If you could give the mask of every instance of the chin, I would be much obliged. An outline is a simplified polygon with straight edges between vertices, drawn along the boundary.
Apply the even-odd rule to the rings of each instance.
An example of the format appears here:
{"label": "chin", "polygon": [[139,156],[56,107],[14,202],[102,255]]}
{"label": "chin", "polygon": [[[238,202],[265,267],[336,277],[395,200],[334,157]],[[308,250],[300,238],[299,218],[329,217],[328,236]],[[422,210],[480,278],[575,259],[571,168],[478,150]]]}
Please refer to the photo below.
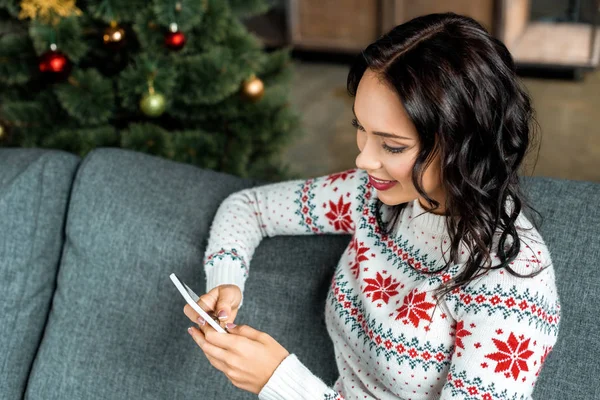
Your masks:
{"label": "chin", "polygon": [[400,195],[388,194],[384,192],[378,192],[378,197],[380,201],[386,205],[391,206],[393,206],[405,203],[412,202],[415,198]]}

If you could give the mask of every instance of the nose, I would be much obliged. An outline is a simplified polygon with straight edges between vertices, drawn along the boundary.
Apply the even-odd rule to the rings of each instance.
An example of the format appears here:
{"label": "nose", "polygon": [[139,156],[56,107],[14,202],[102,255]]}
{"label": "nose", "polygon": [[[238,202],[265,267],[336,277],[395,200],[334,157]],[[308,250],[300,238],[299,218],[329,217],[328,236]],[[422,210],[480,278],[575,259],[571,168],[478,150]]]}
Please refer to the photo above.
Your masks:
{"label": "nose", "polygon": [[382,164],[378,157],[373,141],[370,142],[366,140],[362,149],[356,158],[356,161],[355,161],[357,168],[362,169],[368,171],[375,171],[381,169]]}

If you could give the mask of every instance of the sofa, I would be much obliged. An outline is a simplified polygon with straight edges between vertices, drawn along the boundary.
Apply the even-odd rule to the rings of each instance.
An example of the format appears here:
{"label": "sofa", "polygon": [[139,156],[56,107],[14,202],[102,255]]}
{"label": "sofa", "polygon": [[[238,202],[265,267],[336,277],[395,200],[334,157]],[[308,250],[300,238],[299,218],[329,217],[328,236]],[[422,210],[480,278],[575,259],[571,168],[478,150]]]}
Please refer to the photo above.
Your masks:
{"label": "sofa", "polygon": [[[183,314],[184,301],[168,276],[174,272],[199,294],[205,293],[203,258],[210,225],[221,201],[233,192],[262,183],[118,148],[98,148],[82,159],[70,153],[48,149],[0,148],[0,399],[253,399],[257,396],[234,387],[221,372],[213,368],[186,331],[191,322]],[[553,257],[562,309],[559,340],[548,358],[535,389],[534,398],[548,400],[600,399],[600,216],[600,183],[523,177],[525,191],[544,219],[540,228]],[[336,264],[351,237],[345,235],[275,237],[264,239],[255,252],[245,290],[244,303],[235,321],[269,333],[326,383],[332,385],[338,375],[333,349],[324,324],[324,301]]]}

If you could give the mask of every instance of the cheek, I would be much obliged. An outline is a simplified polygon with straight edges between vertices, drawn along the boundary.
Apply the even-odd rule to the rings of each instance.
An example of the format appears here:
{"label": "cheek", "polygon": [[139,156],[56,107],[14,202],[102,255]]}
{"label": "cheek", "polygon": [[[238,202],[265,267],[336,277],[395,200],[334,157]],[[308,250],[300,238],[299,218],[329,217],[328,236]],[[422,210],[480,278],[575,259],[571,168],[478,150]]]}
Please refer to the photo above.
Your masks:
{"label": "cheek", "polygon": [[412,175],[413,161],[406,159],[402,160],[391,163],[387,169],[389,174],[395,179],[403,183],[408,183],[412,184]]}

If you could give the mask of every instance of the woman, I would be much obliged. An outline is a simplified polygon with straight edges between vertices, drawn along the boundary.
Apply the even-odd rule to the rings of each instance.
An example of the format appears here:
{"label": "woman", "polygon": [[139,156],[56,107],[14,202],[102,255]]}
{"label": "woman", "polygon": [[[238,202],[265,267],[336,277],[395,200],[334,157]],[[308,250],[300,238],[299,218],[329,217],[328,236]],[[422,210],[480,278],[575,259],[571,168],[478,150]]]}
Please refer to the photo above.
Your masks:
{"label": "woman", "polygon": [[[208,292],[201,299],[219,312],[231,335],[218,334],[202,322],[188,305],[184,311],[200,328],[190,328],[190,333],[215,368],[219,369],[239,388],[258,394],[260,399],[465,399],[529,399],[541,368],[557,339],[560,309],[551,257],[540,235],[520,210],[524,205],[517,174],[532,138],[530,126],[533,116],[529,98],[517,81],[514,63],[506,47],[472,19],[447,12],[419,17],[396,27],[366,48],[351,67],[347,88],[355,100],[353,108],[359,154],[356,160],[357,169],[314,179],[278,183],[234,193],[220,206],[212,226],[205,259]],[[253,252],[264,236],[340,232],[354,235],[336,269],[326,303],[326,324],[334,346],[340,377],[330,389],[272,337],[251,327],[231,325],[239,310]]]}

